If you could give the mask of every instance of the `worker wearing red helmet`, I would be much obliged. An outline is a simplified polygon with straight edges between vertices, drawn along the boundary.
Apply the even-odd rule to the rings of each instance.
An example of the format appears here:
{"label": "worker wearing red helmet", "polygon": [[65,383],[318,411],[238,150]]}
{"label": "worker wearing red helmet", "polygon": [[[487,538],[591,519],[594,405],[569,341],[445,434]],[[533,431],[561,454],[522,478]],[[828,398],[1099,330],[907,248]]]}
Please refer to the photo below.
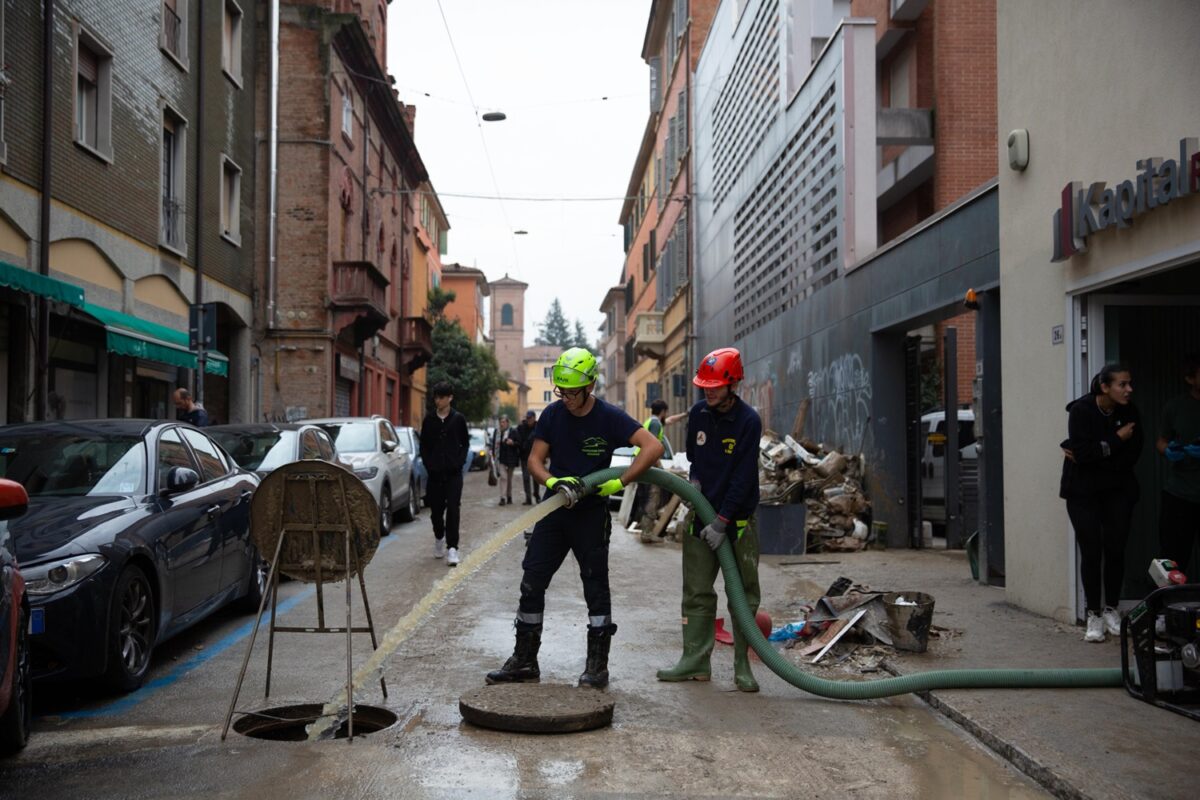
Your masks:
{"label": "worker wearing red helmet", "polygon": [[[758,413],[735,393],[744,376],[740,352],[733,348],[720,348],[707,355],[700,363],[692,383],[704,390],[705,399],[695,404],[689,412],[686,448],[691,480],[718,513],[712,523],[684,538],[682,610],[683,655],[674,667],[658,671],[657,678],[663,681],[709,680],[711,676],[710,656],[714,645],[714,626],[717,599],[713,586],[720,566],[715,553],[727,536],[731,541],[751,614],[756,614],[760,596],[757,567],[759,555],[758,537],[753,515],[759,500],[757,461],[762,425]],[[734,627],[734,671],[737,690],[755,693],[759,688],[750,668],[746,638]]]}

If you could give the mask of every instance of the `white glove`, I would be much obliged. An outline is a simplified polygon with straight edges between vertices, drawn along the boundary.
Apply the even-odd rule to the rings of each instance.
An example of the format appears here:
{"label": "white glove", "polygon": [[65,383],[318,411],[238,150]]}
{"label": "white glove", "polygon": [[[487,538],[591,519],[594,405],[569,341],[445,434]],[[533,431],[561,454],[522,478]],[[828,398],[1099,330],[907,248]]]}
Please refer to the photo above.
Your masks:
{"label": "white glove", "polygon": [[698,535],[713,551],[717,551],[726,537],[726,530],[727,524],[718,518],[701,530]]}

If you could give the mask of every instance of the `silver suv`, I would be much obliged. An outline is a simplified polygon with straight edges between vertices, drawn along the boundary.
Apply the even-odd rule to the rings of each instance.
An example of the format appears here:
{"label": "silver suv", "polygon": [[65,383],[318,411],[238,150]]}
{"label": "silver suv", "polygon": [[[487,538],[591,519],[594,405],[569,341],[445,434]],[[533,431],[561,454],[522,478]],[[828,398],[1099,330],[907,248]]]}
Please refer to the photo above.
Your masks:
{"label": "silver suv", "polygon": [[401,439],[391,422],[383,416],[377,415],[370,417],[341,417],[310,420],[305,422],[318,425],[329,433],[342,460],[347,463],[376,499],[380,510],[380,533],[385,536],[390,532],[395,512],[403,522],[411,521],[419,510],[420,496],[414,489],[414,479],[411,457],[400,444]]}

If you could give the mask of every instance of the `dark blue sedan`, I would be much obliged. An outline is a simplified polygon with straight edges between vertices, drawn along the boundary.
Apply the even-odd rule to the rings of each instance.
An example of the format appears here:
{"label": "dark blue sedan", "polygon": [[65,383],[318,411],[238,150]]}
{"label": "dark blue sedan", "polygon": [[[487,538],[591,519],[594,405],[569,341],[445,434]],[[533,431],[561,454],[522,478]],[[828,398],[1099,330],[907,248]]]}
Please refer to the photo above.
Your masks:
{"label": "dark blue sedan", "polygon": [[237,466],[226,452],[200,430],[177,422],[109,419],[92,421],[31,423],[0,427],[0,476],[22,483],[30,495],[27,514],[5,523],[24,576],[31,609],[30,629],[35,678],[101,676],[111,688],[130,692],[143,683],[155,646],[235,600],[255,610],[265,587],[265,568],[249,536],[249,508],[259,478]]}

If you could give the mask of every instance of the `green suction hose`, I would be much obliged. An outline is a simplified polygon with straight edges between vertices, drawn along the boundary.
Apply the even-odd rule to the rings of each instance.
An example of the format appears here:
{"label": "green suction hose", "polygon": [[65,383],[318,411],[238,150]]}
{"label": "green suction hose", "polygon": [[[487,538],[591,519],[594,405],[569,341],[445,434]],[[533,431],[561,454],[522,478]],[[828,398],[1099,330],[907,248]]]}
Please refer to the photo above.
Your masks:
{"label": "green suction hose", "polygon": [[[726,539],[717,552],[724,579],[728,605],[738,629],[768,668],[791,685],[822,697],[847,700],[863,700],[940,689],[969,688],[1076,688],[1119,687],[1123,684],[1121,669],[977,669],[937,670],[906,676],[867,681],[836,681],[813,676],[796,667],[769,643],[758,628],[747,604],[732,545]],[[705,524],[715,519],[715,512],[701,493],[686,480],[660,469],[652,468],[639,479],[671,491],[693,506],[700,521]],[[610,468],[587,475],[583,481],[591,489],[605,481],[620,476],[622,469]]]}

